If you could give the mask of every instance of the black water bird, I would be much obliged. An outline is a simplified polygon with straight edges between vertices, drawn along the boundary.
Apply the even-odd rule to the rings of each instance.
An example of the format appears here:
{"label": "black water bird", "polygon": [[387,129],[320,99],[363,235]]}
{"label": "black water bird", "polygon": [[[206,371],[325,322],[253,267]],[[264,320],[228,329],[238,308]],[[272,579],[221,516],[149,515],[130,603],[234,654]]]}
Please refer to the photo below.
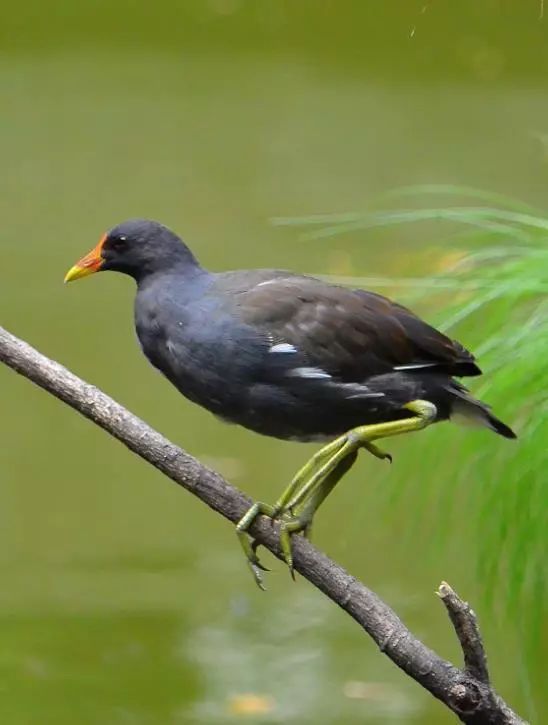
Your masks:
{"label": "black water bird", "polygon": [[459,414],[511,439],[516,434],[454,378],[481,375],[473,355],[402,306],[372,292],[333,285],[314,278],[279,270],[248,270],[214,273],[205,270],[178,236],[158,222],[137,219],[124,222],[104,235],[97,246],[68,272],[65,282],[106,270],[122,272],[136,280],[135,325],[144,354],[184,396],[226,420],[269,436],[296,441],[327,441],[326,445],[302,468],[274,506],[257,502],[237,525],[237,533],[258,585],[262,584],[259,559],[247,533],[256,515],[262,514],[279,520],[283,554],[292,572],[291,534],[308,531],[315,511],[353,463],[361,447],[380,458],[391,458],[374,445],[374,440],[416,430]]}

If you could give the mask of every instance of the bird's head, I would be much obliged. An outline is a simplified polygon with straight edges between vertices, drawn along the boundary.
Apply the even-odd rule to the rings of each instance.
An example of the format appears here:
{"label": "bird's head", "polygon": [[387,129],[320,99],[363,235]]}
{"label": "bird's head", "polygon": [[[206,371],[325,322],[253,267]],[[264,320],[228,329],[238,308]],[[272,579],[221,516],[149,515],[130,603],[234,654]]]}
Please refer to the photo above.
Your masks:
{"label": "bird's head", "polygon": [[193,267],[199,266],[191,252],[177,235],[159,222],[141,219],[133,219],[121,223],[103,235],[96,246],[70,269],[65,277],[65,283],[102,271],[116,271],[129,275],[138,281],[148,275],[159,271],[170,270],[181,264]]}

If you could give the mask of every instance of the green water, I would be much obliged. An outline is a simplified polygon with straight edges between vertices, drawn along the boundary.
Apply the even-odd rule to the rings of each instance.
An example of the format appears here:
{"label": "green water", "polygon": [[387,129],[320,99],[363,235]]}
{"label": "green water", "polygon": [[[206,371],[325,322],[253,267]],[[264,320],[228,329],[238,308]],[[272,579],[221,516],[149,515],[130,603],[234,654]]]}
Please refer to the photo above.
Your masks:
{"label": "green water", "polygon": [[[548,185],[547,126],[548,19],[539,21],[540,3],[475,2],[227,0],[86,3],[29,1],[2,9],[0,145],[0,323],[100,387],[256,498],[272,500],[314,447],[273,441],[223,424],[181,398],[144,360],[133,337],[130,282],[109,274],[64,289],[62,275],[113,224],[131,215],[157,218],[179,230],[205,265],[218,269],[279,266],[310,272],[362,275],[424,275],[437,269],[454,251],[408,228],[313,242],[299,241],[297,230],[269,226],[269,217],[363,209],[371,197],[405,183],[462,183],[496,190],[543,206]],[[217,723],[246,722],[442,724],[454,721],[441,706],[382,657],[354,624],[301,579],[294,585],[282,567],[274,562],[267,595],[255,590],[230,526],[73,412],[7,370],[0,370],[2,410],[0,421],[0,719],[9,725]],[[474,602],[483,622],[496,686],[524,715],[540,719],[542,686],[532,661],[526,663],[513,620],[485,605],[476,566],[477,550],[467,537],[467,491],[483,484],[471,460],[463,461],[459,480],[444,474],[443,459],[455,461],[466,438],[473,435],[498,474],[517,449],[488,433],[457,430],[449,437],[439,429],[388,446],[396,458],[392,469],[364,457],[320,515],[315,530],[316,543],[379,593],[432,648],[458,662],[460,654],[434,591],[442,577]],[[431,543],[431,527],[449,509],[454,510],[443,541]],[[478,328],[458,330],[464,342],[478,341]],[[498,409],[512,422],[514,411],[500,398]]]}

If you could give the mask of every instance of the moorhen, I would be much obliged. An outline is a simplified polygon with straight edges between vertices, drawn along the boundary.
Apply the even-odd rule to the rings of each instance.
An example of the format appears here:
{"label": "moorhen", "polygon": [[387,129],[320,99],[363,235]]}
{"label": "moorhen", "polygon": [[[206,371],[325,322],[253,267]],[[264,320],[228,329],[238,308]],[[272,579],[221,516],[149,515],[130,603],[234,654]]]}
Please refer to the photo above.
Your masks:
{"label": "moorhen", "polygon": [[307,534],[316,510],[356,459],[361,447],[379,458],[391,459],[373,443],[378,439],[417,430],[460,414],[507,438],[516,438],[512,430],[493,415],[488,406],[475,398],[455,377],[481,375],[473,355],[457,342],[439,332],[405,308],[376,293],[329,284],[312,277],[279,270],[248,270],[213,273],[202,268],[188,247],[176,234],[158,222],[140,219],[123,222],[104,235],[96,247],[67,273],[66,282],[108,269],[127,274],[136,281],[135,320],[137,334],[145,355],[183,395],[221,418],[266,435],[297,441],[329,441],[298,473],[274,506],[256,502],[237,525],[237,533],[257,583],[262,587],[261,564],[247,531],[259,513],[280,521],[280,548],[293,575],[290,535],[299,532]]}

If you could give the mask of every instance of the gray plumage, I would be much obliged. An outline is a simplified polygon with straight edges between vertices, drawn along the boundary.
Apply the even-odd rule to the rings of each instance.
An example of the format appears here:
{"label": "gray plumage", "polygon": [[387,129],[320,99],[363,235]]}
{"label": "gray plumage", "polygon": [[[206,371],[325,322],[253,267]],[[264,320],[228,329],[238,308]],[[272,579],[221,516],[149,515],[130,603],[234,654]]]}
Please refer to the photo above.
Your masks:
{"label": "gray plumage", "polygon": [[250,270],[212,274],[201,267],[188,248],[170,230],[154,222],[133,220],[111,230],[103,247],[104,268],[125,272],[136,279],[135,324],[142,349],[150,361],[189,399],[223,418],[264,434],[286,439],[309,440],[334,437],[356,426],[410,417],[403,404],[421,398],[436,405],[439,421],[459,412],[510,438],[515,434],[453,378],[481,374],[472,354],[403,307],[373,292],[343,288],[310,277],[277,270]]}

